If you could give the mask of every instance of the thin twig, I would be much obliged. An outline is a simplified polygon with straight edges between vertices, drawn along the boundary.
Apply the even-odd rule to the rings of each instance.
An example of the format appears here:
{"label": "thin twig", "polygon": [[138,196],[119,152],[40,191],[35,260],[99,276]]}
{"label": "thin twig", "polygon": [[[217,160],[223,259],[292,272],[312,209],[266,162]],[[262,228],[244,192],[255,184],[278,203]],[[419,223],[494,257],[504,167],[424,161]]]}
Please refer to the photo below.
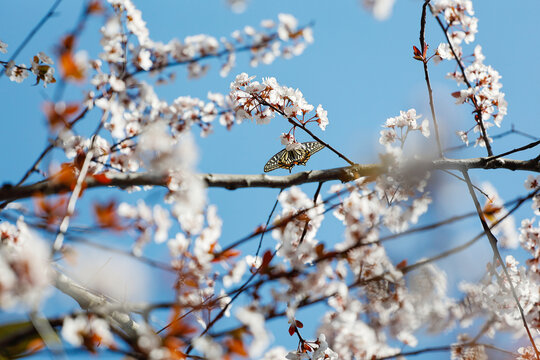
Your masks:
{"label": "thin twig", "polygon": [[540,144],[540,140],[533,142],[521,147],[514,149],[498,155],[490,157],[490,159],[495,159],[506,156],[522,151],[527,150],[531,148],[535,147]]}
{"label": "thin twig", "polygon": [[426,57],[427,44],[425,42],[425,35],[426,13],[426,9],[429,4],[430,0],[426,0],[422,7],[421,24],[419,40],[420,40],[420,50],[422,53],[422,60],[425,78],[429,96],[429,100],[436,138],[439,154],[439,158],[444,158],[439,132],[439,129],[435,111],[433,93],[430,82],[428,70],[428,60]]}
{"label": "thin twig", "polygon": [[282,193],[283,189],[281,189],[276,199],[272,209],[268,217],[264,228],[262,232],[261,231],[261,236],[258,245],[255,255],[255,258],[257,258],[259,254],[262,244],[264,236],[267,232],[268,226],[275,210],[279,201],[279,195]]}
{"label": "thin twig", "polygon": [[[302,243],[307,233],[309,222],[311,220],[307,219],[302,234],[299,241],[298,246]],[[320,182],[317,187],[313,200],[315,208],[317,205],[317,198],[321,189],[323,182]]]}
{"label": "thin twig", "polygon": [[466,170],[463,170],[462,172],[467,184],[470,195],[473,200],[476,209],[483,228],[491,246],[494,254],[500,263],[510,287],[512,295],[515,301],[520,313],[523,324],[533,348],[534,348],[537,359],[540,360],[540,353],[537,348],[527,323],[524,312],[516,293],[515,288],[504,261],[501,256],[497,246],[497,238],[494,236],[486,222],[484,214],[474,191],[471,180]]}
{"label": "thin twig", "polygon": [[[531,135],[526,133],[519,130],[516,130],[513,124],[512,123],[511,128],[511,129],[496,135],[492,136],[492,139],[497,139],[505,137],[508,135],[513,134],[517,134],[530,139],[535,140],[535,141],[540,139],[540,138]],[[465,148],[469,147],[468,146],[467,144],[462,144],[460,145],[454,146],[446,148],[442,151],[447,152],[449,152],[459,150]]]}
{"label": "thin twig", "polygon": [[[461,181],[465,182],[465,179],[455,174],[448,170],[442,170],[442,172],[446,173],[456,178]],[[486,193],[480,188],[476,186],[474,186],[475,189],[481,193],[487,198],[489,198],[489,195]]]}

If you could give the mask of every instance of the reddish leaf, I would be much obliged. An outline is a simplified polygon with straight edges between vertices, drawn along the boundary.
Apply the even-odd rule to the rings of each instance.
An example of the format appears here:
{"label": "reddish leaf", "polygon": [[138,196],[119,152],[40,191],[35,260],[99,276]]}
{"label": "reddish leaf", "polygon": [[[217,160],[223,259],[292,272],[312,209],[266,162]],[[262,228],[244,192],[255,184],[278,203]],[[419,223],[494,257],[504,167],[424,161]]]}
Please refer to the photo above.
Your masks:
{"label": "reddish leaf", "polygon": [[259,234],[263,232],[266,228],[264,225],[260,225],[255,229],[254,234]]}
{"label": "reddish leaf", "polygon": [[407,259],[403,260],[398,264],[396,266],[397,269],[402,269],[406,267],[407,265],[407,260],[405,260]]}
{"label": "reddish leaf", "polygon": [[234,249],[230,249],[220,253],[216,254],[216,257],[211,261],[213,262],[217,262],[229,259],[237,256],[241,254],[242,253],[238,250]]}
{"label": "reddish leaf", "polygon": [[120,225],[120,221],[117,215],[116,208],[116,203],[113,199],[107,203],[101,204],[98,203],[94,204],[94,214],[96,218],[96,221],[100,227],[112,229],[116,230],[120,230],[124,228]]}
{"label": "reddish leaf", "polygon": [[270,250],[267,250],[263,255],[262,263],[260,269],[262,270],[259,270],[263,273],[267,270],[268,266],[273,258],[272,253]]}
{"label": "reddish leaf", "polygon": [[74,58],[72,53],[70,51],[66,51],[61,55],[60,60],[60,67],[62,75],[65,79],[71,79],[77,81],[84,80],[85,76],[84,69],[77,64]]}
{"label": "reddish leaf", "polygon": [[426,42],[424,45],[423,51],[423,55],[422,53],[424,59],[426,58],[427,52],[429,46]]}
{"label": "reddish leaf", "polygon": [[295,217],[299,220],[303,221],[307,221],[311,220],[309,216],[308,217],[307,212],[303,212],[305,213],[302,213]]}
{"label": "reddish leaf", "polygon": [[[77,173],[74,165],[70,163],[63,163],[60,170],[56,173],[51,176],[51,182],[54,184],[61,184],[65,186],[70,188],[70,190],[74,190],[77,180]],[[83,184],[83,191],[86,187],[86,181]],[[82,196],[82,190],[81,193]]]}
{"label": "reddish leaf", "polygon": [[61,48],[59,52],[61,54],[65,52],[71,52],[75,45],[75,36],[71,34],[64,37],[61,42]]}
{"label": "reddish leaf", "polygon": [[180,339],[173,336],[167,336],[163,341],[163,345],[170,351],[169,355],[169,359],[174,360],[182,360],[187,358],[186,354],[179,350],[185,346],[185,343]]}
{"label": "reddish leaf", "polygon": [[415,46],[413,46],[413,51],[414,55],[413,56],[414,59],[422,61],[424,58],[421,51]]}
{"label": "reddish leaf", "polygon": [[303,328],[303,323],[298,320],[295,320],[296,327],[299,328]]}
{"label": "reddish leaf", "polygon": [[194,333],[198,330],[187,322],[186,318],[180,318],[183,314],[182,308],[178,306],[174,306],[172,309],[171,314],[169,318],[169,326],[167,330],[167,334],[171,337],[175,337],[176,339],[181,338]]}
{"label": "reddish leaf", "polygon": [[98,174],[91,175],[98,183],[106,185],[110,184],[112,180],[109,178],[108,178],[106,174],[102,173]]}
{"label": "reddish leaf", "polygon": [[49,126],[51,130],[55,130],[60,129],[65,127],[70,129],[70,120],[73,116],[79,109],[79,103],[70,103],[66,104],[61,102],[60,103],[46,102],[43,106],[43,110],[47,118]]}
{"label": "reddish leaf", "polygon": [[31,353],[33,353],[44,348],[45,345],[42,339],[41,338],[37,338],[29,341],[26,347],[26,350]]}
{"label": "reddish leaf", "polygon": [[189,279],[184,279],[183,284],[184,285],[192,287],[198,287],[198,285],[197,281],[187,278]]}
{"label": "reddish leaf", "polygon": [[98,0],[95,0],[91,1],[87,8],[87,13],[90,14],[100,14],[104,12],[104,9],[100,1]]}
{"label": "reddish leaf", "polygon": [[47,225],[51,225],[58,224],[61,218],[65,216],[67,209],[68,199],[65,197],[52,198],[47,199],[44,195],[40,194],[36,194],[34,197],[34,203],[36,215],[43,219]]}
{"label": "reddish leaf", "polygon": [[496,217],[495,215],[500,212],[503,208],[504,207],[494,205],[491,201],[488,201],[484,207],[483,212],[484,216],[491,222],[492,222],[496,221]]}
{"label": "reddish leaf", "polygon": [[318,257],[322,257],[324,254],[324,245],[323,243],[319,243],[315,248],[316,253]]}
{"label": "reddish leaf", "polygon": [[294,325],[290,325],[290,326],[288,330],[288,331],[290,335],[290,336],[294,335],[296,328]]}
{"label": "reddish leaf", "polygon": [[225,341],[225,344],[229,352],[232,353],[237,354],[241,356],[246,357],[248,356],[248,353],[242,340],[240,339],[234,338],[230,338]]}

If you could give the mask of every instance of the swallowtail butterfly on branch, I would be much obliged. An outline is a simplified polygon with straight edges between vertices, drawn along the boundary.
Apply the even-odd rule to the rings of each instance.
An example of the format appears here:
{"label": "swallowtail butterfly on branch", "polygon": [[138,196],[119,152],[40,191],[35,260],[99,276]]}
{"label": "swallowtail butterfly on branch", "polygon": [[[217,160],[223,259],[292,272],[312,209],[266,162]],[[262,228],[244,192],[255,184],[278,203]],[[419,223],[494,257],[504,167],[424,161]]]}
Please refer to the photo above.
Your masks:
{"label": "swallowtail butterfly on branch", "polygon": [[306,142],[302,143],[303,147],[300,147],[294,150],[287,151],[285,148],[273,156],[269,160],[264,167],[264,172],[268,172],[280,168],[288,169],[290,173],[292,168],[296,165],[305,165],[311,156],[315,153],[319,151],[324,148],[324,145],[316,141],[311,142]]}

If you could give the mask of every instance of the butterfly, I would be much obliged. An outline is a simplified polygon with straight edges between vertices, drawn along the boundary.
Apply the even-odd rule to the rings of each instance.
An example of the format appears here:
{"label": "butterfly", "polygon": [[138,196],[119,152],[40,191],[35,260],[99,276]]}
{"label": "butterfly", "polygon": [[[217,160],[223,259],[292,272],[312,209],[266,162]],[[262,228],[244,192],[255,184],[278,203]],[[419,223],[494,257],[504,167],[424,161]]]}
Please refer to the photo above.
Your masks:
{"label": "butterfly", "polygon": [[284,149],[279,152],[270,158],[264,167],[264,172],[268,172],[280,168],[288,169],[290,173],[293,166],[298,165],[305,165],[311,156],[325,147],[324,145],[316,141],[306,142],[302,143],[303,147],[288,151],[289,150]]}

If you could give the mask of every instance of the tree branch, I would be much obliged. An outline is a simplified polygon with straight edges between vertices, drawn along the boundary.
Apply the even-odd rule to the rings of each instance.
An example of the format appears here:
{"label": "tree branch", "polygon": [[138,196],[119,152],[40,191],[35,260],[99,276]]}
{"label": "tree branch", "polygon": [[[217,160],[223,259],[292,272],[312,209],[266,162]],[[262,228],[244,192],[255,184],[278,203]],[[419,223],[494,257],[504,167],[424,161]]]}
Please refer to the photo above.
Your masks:
{"label": "tree branch", "polygon": [[137,331],[141,325],[132,320],[128,312],[121,311],[121,306],[112,302],[112,300],[103,295],[98,295],[80,285],[59,271],[53,268],[54,284],[57,289],[74,299],[79,304],[82,309],[89,310],[103,316],[117,326],[122,329],[129,338],[134,339],[138,337]]}
{"label": "tree branch", "polygon": [[[376,176],[386,172],[381,164],[357,164],[352,166],[321,170],[306,171],[284,176],[270,176],[265,174],[255,175],[220,174],[199,174],[200,178],[204,181],[208,187],[218,187],[233,190],[241,188],[251,188],[255,187],[270,188],[284,188],[302,184],[338,180],[342,182],[348,182],[364,176]],[[409,164],[414,171],[445,170],[498,169],[529,171],[540,173],[540,163],[537,159],[525,160],[517,160],[504,158],[485,157],[481,158],[461,159],[442,159],[431,161],[414,161]],[[112,173],[106,173],[107,178],[111,180],[106,183],[91,176],[86,177],[86,188],[96,188],[110,186],[121,188],[125,188],[133,186],[167,186],[167,174],[159,173],[138,173],[134,174]],[[62,193],[71,190],[67,184],[58,183],[50,179],[24,186],[17,186],[5,185],[0,188],[0,201],[9,201],[31,197],[38,193],[46,195]]]}

